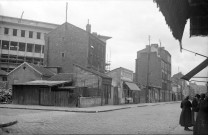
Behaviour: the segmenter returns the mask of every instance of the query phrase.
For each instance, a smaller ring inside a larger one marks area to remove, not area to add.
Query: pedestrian
[[[192,121],[191,109],[192,105],[190,101],[189,100],[189,96],[186,96],[184,100],[182,101],[180,106],[182,110],[181,112],[179,124],[184,127],[184,130],[189,131],[190,131],[192,130],[187,127],[191,127],[193,126]]]
[[[194,125],[196,121],[197,116],[199,109],[198,104],[199,106],[200,95],[198,94],[197,93],[193,99],[192,104],[192,124]]]
[[[201,99],[199,105],[199,110],[195,125],[194,124],[194,129],[193,134],[196,135],[207,135],[208,133],[208,94],[207,92],[205,96],[205,94],[201,94]]]

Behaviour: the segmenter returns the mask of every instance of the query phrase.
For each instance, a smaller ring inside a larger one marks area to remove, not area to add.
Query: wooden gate
[[[40,105],[52,105],[51,98],[51,96],[50,87],[47,87],[43,88],[39,88],[40,94]]]

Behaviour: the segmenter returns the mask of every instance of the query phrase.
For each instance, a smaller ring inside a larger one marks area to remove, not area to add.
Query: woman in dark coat
[[[204,100],[205,94],[203,94],[201,95],[201,99],[199,105],[199,110],[195,125],[194,124],[194,129],[193,134],[196,135],[207,135],[208,133],[208,93],[206,93],[206,97]]]
[[[197,93],[193,99],[192,104],[192,124],[194,125],[196,121],[196,118],[198,114],[199,109],[198,105],[199,106],[200,95],[198,94]]]
[[[192,118],[191,109],[192,105],[190,101],[189,100],[189,96],[187,96],[181,103],[182,112],[181,112],[179,124],[184,127],[184,130],[188,131],[192,131],[187,127],[189,127],[193,126],[192,122]]]

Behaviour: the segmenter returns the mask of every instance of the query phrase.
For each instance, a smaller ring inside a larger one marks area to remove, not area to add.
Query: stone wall
[[[97,106],[101,106],[101,97],[80,97],[80,102],[79,107],[81,108],[88,107]]]

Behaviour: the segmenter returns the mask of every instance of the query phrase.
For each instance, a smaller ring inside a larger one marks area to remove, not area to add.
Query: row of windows
[[[3,40],[1,41],[0,39],[0,48],[3,49],[8,50],[21,51],[26,52],[24,51],[29,52],[42,53],[40,52],[44,53],[44,47],[43,45],[35,44],[28,43],[18,42]]]
[[[161,62],[161,68],[166,71],[170,71],[169,72],[171,71],[171,66],[163,61],[162,59]]]
[[[16,64],[20,64],[24,62],[25,61],[29,63],[39,64],[43,64],[43,58],[35,58],[31,57],[19,56],[15,55],[1,54],[0,61],[0,63],[8,63],[13,64],[11,63]]]
[[[27,37],[32,38],[41,39],[41,33],[39,32],[37,32],[36,37],[34,37],[34,33],[36,32],[33,31],[29,31],[29,36]],[[18,36],[17,32],[18,34],[18,29],[11,29],[12,31],[12,35],[14,36]],[[26,30],[20,30],[20,36],[22,37],[26,37]],[[4,35],[9,35],[9,33],[10,29],[8,28],[4,28]]]
[[[165,72],[163,70],[161,75],[163,80],[169,80],[170,82],[170,74],[169,74]]]

